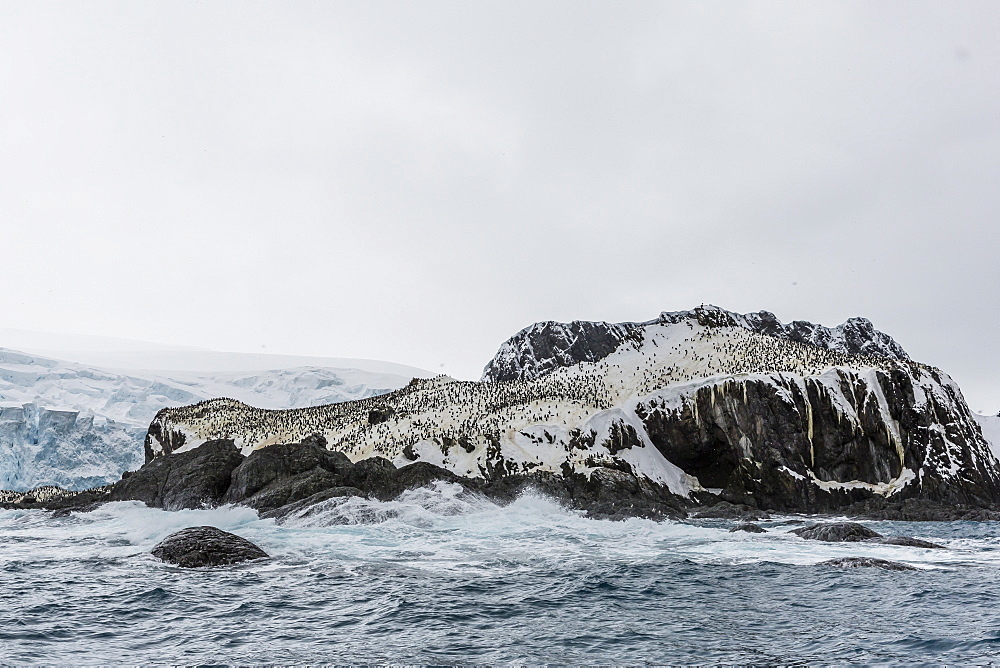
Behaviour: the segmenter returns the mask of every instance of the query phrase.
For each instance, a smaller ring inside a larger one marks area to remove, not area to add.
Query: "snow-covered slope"
[[[989,442],[991,450],[996,457],[1000,458],[1000,415],[990,416],[975,414],[974,415],[982,430],[985,439]]]
[[[401,365],[370,361],[220,353],[200,350],[91,350],[82,356],[114,362],[118,368],[103,368],[0,348],[0,489],[28,489],[41,485],[57,485],[69,489],[79,489],[117,480],[123,471],[135,469],[144,462],[143,437],[150,422],[160,409],[226,396],[272,409],[311,406],[359,399],[389,392],[407,384],[414,377],[430,377],[428,372]],[[303,362],[339,362],[341,367],[296,364]],[[189,370],[147,370],[157,366]],[[146,368],[120,368],[129,363]],[[207,371],[215,365],[220,371]]]
[[[699,309],[632,327],[611,352],[602,350],[598,360],[552,365],[539,377],[475,383],[439,377],[378,398],[310,409],[271,412],[233,401],[214,401],[159,412],[147,438],[153,455],[188,450],[214,438],[232,438],[244,453],[279,442],[294,442],[317,433],[354,460],[381,454],[400,465],[416,461],[430,462],[464,476],[494,477],[506,474],[574,471],[588,475],[601,467],[628,471],[661,483],[681,495],[708,488],[726,488],[732,498],[773,498],[773,504],[802,508],[824,494],[831,505],[857,500],[857,494],[893,495],[905,490],[925,492],[937,499],[991,499],[1000,492],[1000,471],[955,384],[939,370],[910,361],[904,354],[848,354],[839,350],[837,333],[817,335],[816,344],[763,333],[719,309]]]

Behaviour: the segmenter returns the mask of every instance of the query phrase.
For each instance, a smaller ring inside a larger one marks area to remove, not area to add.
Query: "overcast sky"
[[[0,2],[0,327],[105,335],[231,350],[384,359],[474,379],[504,339],[538,319],[642,320],[705,303],[834,325],[861,314],[892,335],[916,358],[941,367],[959,380],[974,410],[1000,411],[1000,264],[1000,3],[992,2],[469,2]]]

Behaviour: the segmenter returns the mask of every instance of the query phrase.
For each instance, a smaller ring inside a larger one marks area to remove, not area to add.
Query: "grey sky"
[[[736,311],[771,310],[784,320],[806,319],[831,325],[861,314],[897,338],[912,355],[952,373],[977,411],[1000,410],[1000,362],[995,337],[1000,321],[1000,229],[1000,5],[994,2],[764,3],[605,2],[264,3],[0,2],[0,284],[4,292],[0,326],[87,333],[234,350],[386,359],[472,379],[506,337],[535,320],[641,320],[708,301]]]

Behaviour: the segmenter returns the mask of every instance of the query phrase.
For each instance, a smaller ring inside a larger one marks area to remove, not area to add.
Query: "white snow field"
[[[1000,460],[1000,416],[992,416],[973,414],[979,423],[984,436],[989,443],[991,450],[996,457]]]

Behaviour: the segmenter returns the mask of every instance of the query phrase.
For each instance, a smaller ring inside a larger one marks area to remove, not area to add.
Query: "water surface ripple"
[[[483,500],[461,498],[446,484],[387,503],[338,499],[282,527],[239,508],[167,513],[132,503],[109,504],[92,512],[60,517],[41,511],[0,511],[0,663],[137,664],[375,663],[443,664],[470,663],[636,664],[641,663],[979,663],[1000,661],[1000,523],[869,523],[879,533],[914,536],[943,543],[949,550],[804,541],[773,521],[767,534],[728,533],[731,522],[675,523],[591,521],[567,511],[546,498],[527,496],[503,509]],[[153,545],[175,529],[204,524],[217,526],[255,541],[275,558],[231,568],[184,570],[161,563],[148,554]],[[905,572],[818,566],[818,562],[842,556],[870,556],[905,562],[920,570]]]

